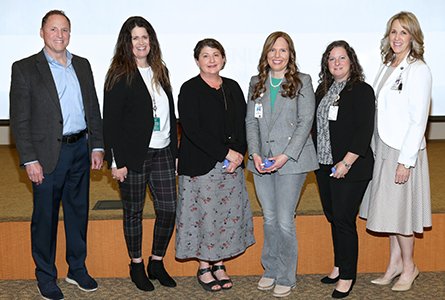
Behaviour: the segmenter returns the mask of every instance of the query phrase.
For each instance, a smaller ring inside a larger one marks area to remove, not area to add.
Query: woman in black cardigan
[[[323,283],[338,283],[332,294],[333,298],[343,298],[348,296],[355,282],[358,256],[358,238],[356,230],[356,218],[363,195],[372,176],[373,164],[374,160],[370,144],[374,126],[375,99],[373,89],[365,83],[362,68],[354,51],[346,41],[336,41],[329,44],[322,57],[319,85],[316,92],[317,108],[313,131],[314,141],[317,147],[317,154],[320,166],[319,170],[315,171],[324,213],[331,225],[334,253],[334,268],[328,277],[321,278]]]
[[[243,160],[246,149],[245,122],[246,104],[242,91],[237,82],[219,75],[219,71],[225,66],[225,53],[221,44],[213,39],[204,39],[197,44],[194,50],[195,60],[200,70],[200,74],[184,83],[181,88],[178,100],[179,115],[182,131],[179,153],[178,169],[179,179],[176,242],[176,257],[180,259],[194,258],[199,260],[197,279],[204,289],[212,292],[231,288],[233,284],[226,272],[224,260],[240,254],[248,247],[254,243],[252,216],[246,189],[243,168]]]
[[[167,69],[163,62],[160,48],[155,31],[149,22],[141,17],[130,17],[123,25],[120,31],[111,65],[108,71],[105,83],[103,118],[104,125],[105,157],[112,172],[113,179],[118,181],[123,205],[124,217],[124,233],[130,260],[130,278],[140,290],[149,291],[155,289],[149,279],[158,279],[161,285],[172,287],[177,285],[164,268],[163,259],[174,229],[176,205],[175,159],[177,151],[177,137],[173,98]],[[156,216],[151,253],[146,274],[142,257],[142,217],[147,185],[152,195]]]

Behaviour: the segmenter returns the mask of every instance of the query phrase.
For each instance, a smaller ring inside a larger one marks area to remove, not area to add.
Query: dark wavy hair
[[[417,18],[414,14],[410,12],[402,11],[389,19],[387,23],[386,30],[384,36],[381,41],[381,45],[380,47],[382,59],[384,64],[391,62],[395,56],[394,52],[390,46],[389,37],[391,30],[392,25],[395,20],[399,20],[401,26],[411,34],[412,39],[410,44],[410,48],[409,59],[414,62],[417,59],[424,61],[424,36]]]
[[[287,42],[289,49],[289,59],[285,75],[286,80],[282,85],[282,89],[281,94],[283,97],[294,98],[301,87],[301,82],[298,76],[299,71],[296,62],[296,56],[294,44],[290,36],[284,32],[278,31],[272,33],[266,38],[259,61],[258,68],[257,66],[259,81],[254,87],[251,100],[257,99],[266,89],[265,85],[270,69],[267,59],[267,56],[278,38],[283,38]]]
[[[364,81],[365,77],[357,56],[354,50],[346,41],[342,40],[338,40],[330,43],[327,47],[322,56],[321,63],[321,70],[319,73],[319,79],[318,81],[319,85],[316,92],[316,96],[324,96],[327,92],[335,79],[329,70],[328,63],[330,53],[333,49],[337,47],[341,47],[345,49],[348,57],[350,61],[350,72],[347,84],[346,84],[345,88],[349,89],[356,83]]]
[[[139,16],[134,16],[127,19],[124,23],[119,33],[115,48],[115,52],[109,69],[106,76],[105,85],[105,90],[109,91],[120,78],[126,77],[127,84],[130,84],[137,69],[137,66],[133,51],[131,31],[136,27],[142,27],[146,29],[149,37],[150,49],[147,59],[149,65],[152,69],[153,73],[153,79],[156,86],[160,85],[167,90],[171,90],[171,86],[168,74],[168,71],[162,58],[162,54],[155,30],[147,20]]]

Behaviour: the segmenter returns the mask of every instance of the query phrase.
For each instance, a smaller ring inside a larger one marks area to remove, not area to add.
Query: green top
[[[276,98],[277,95],[280,89],[281,83],[283,79],[281,78],[271,78],[270,87],[270,94],[271,110],[274,111],[274,106]]]

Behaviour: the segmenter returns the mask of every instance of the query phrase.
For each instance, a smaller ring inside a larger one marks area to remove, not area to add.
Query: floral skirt
[[[176,228],[176,257],[180,259],[193,258],[208,261],[218,261],[233,257],[243,252],[254,243],[252,214],[245,183],[244,171],[241,167],[231,174],[225,172],[222,163],[218,162],[210,172],[204,175],[192,177],[183,175],[179,176],[179,183]]]

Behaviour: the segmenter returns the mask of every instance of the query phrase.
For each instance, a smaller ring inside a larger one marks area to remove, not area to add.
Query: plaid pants
[[[142,256],[142,217],[145,200],[147,183],[153,199],[156,218],[153,235],[152,254],[158,256],[164,256],[173,232],[175,223],[176,199],[177,201],[176,190],[175,163],[169,147],[161,149],[149,149],[143,165],[142,174],[129,169],[126,180],[119,184],[124,213],[124,233],[128,251],[130,258],[138,258]]]

